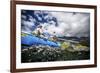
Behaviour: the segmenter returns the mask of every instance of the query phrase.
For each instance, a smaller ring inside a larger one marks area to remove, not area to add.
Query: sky
[[[90,32],[90,14],[88,13],[70,12],[66,12],[62,11],[59,12],[55,11],[49,11],[33,10],[22,10],[21,13],[21,26],[22,32],[31,33],[33,30],[34,32],[36,28],[40,25],[44,26],[43,27],[44,32],[49,32],[47,33],[53,34],[55,32],[56,35],[59,36],[70,36],[68,37],[72,36],[81,37],[85,37],[89,36]]]

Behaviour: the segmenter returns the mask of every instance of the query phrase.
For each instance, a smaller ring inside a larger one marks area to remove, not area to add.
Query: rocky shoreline
[[[61,61],[76,60],[82,60],[89,59],[90,58],[90,54],[89,50],[83,50],[85,49],[81,50],[76,50],[70,47],[66,49],[58,48],[59,47],[54,47],[39,45],[37,46],[35,45],[32,46],[28,48],[24,49],[21,50],[21,62],[24,63],[37,62],[41,62],[56,61]]]

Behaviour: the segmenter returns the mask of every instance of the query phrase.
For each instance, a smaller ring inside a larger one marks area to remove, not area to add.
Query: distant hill
[[[89,40],[91,38],[89,37],[68,37],[64,36],[62,37],[57,37],[59,38],[69,40],[73,40],[77,41],[84,40]]]

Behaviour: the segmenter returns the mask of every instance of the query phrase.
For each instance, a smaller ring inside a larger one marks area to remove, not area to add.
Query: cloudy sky
[[[49,32],[47,33],[53,34],[53,32],[56,32],[56,35],[61,36],[75,36],[80,37],[85,36],[89,36],[90,30],[90,14],[88,13],[70,12],[63,12],[47,11],[43,11],[37,10],[39,11],[35,10],[34,11],[32,10],[22,10],[21,15],[21,20],[22,32],[26,32],[29,33],[33,31],[40,25],[44,26],[43,27],[44,32]]]

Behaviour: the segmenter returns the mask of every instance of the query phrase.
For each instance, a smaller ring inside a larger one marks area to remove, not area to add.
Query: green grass
[[[21,33],[21,36],[27,36],[27,34],[25,33]]]

